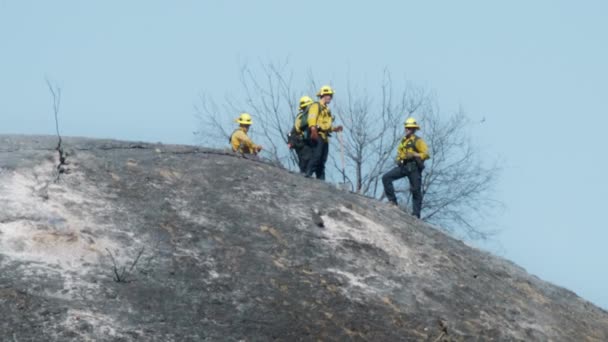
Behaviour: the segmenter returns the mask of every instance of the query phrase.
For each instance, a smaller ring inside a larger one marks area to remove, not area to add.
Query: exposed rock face
[[[608,341],[608,313],[577,297],[574,293],[539,280],[514,264],[469,247],[388,205],[336,189],[330,185],[305,178],[266,164],[200,148],[79,139],[63,139],[67,158],[66,173],[56,173],[59,158],[54,137],[0,136],[0,336],[7,341],[182,341],[357,340],[365,341],[440,340]]]

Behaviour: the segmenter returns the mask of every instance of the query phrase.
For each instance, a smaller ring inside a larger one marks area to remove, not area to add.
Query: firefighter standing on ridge
[[[240,124],[239,128],[236,129],[232,134],[229,140],[232,148],[232,152],[237,152],[243,154],[252,154],[257,155],[258,152],[262,150],[262,146],[254,144],[252,140],[248,137],[247,133],[252,123],[252,119],[250,114],[246,113],[243,113],[234,121]]]
[[[344,128],[341,126],[332,127],[333,120],[330,109],[327,107],[333,98],[334,92],[331,86],[322,86],[317,94],[319,101],[312,104],[308,109],[308,117],[307,121],[309,132],[308,143],[312,151],[312,156],[307,165],[305,176],[310,178],[314,172],[317,179],[325,180],[325,164],[328,158],[329,136],[330,132],[341,132]]]
[[[413,209],[412,214],[419,218],[421,209],[423,196],[422,191],[422,171],[424,168],[424,161],[429,159],[428,148],[426,143],[414,133],[420,128],[415,119],[410,117],[405,122],[405,136],[401,141],[397,150],[397,160],[398,166],[383,175],[382,180],[386,196],[390,203],[397,205],[397,201],[393,184],[393,181],[407,176],[409,179],[413,202]]]
[[[308,133],[306,129],[307,123],[302,121],[307,121],[308,114],[308,110],[314,102],[309,96],[302,96],[299,101],[299,112],[296,117],[294,125],[288,136],[288,146],[290,149],[294,149],[298,158],[298,165],[301,173],[305,173],[309,161],[312,155],[312,150],[310,144],[307,143]]]

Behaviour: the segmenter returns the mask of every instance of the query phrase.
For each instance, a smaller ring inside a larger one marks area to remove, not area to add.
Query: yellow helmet
[[[330,86],[326,85],[324,86],[322,86],[317,94],[317,97],[321,97],[325,95],[334,95],[334,91],[333,90]]]
[[[412,117],[408,118],[407,118],[404,124],[406,128],[411,128],[420,129],[420,127],[417,123],[415,119]]]
[[[299,108],[302,109],[306,108],[314,102],[313,99],[308,96],[302,96],[299,101]]]
[[[238,124],[251,125],[252,123],[252,119],[250,114],[248,113],[241,113],[239,117],[236,120],[235,118],[235,122],[240,123]]]

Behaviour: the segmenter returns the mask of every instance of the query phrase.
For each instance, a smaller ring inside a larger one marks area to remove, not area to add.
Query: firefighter
[[[410,192],[412,193],[413,205],[412,214],[420,219],[423,195],[422,192],[422,171],[424,168],[424,161],[429,159],[428,147],[424,140],[415,134],[420,128],[415,119],[410,117],[405,122],[405,134],[397,148],[397,166],[383,175],[382,180],[386,197],[390,203],[397,205],[397,200],[394,189],[393,182],[401,178],[408,177],[410,185]]]
[[[306,177],[311,177],[314,172],[317,179],[325,180],[325,164],[328,158],[329,142],[329,136],[331,132],[342,132],[343,126],[332,126],[333,122],[333,118],[330,110],[328,106],[333,98],[334,92],[332,88],[328,85],[321,87],[317,95],[319,101],[312,104],[308,110],[308,117],[307,121],[309,132],[309,136],[308,143],[312,151],[312,156],[306,167]]]
[[[262,146],[254,144],[252,140],[248,137],[247,133],[249,129],[252,124],[252,119],[250,114],[246,113],[242,113],[235,121],[235,122],[239,123],[239,127],[233,132],[230,138],[230,142],[233,152],[237,152],[243,154],[252,154],[256,155],[262,150]]]
[[[294,125],[288,136],[288,146],[290,149],[294,149],[298,158],[298,164],[300,171],[300,173],[305,174],[308,163],[312,156],[312,150],[310,144],[307,143],[308,136],[307,135],[307,126],[308,110],[314,102],[309,96],[302,96],[299,101],[299,112],[296,117]]]

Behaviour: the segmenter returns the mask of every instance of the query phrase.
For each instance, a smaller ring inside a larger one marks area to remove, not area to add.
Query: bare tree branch
[[[56,173],[55,182],[59,181],[60,176],[67,171],[66,164],[67,155],[64,151],[62,144],[62,138],[60,134],[59,127],[59,115],[61,100],[61,89],[59,86],[53,85],[51,81],[47,78],[45,78],[46,83],[53,100],[53,110],[55,122],[56,133],[58,138],[58,142],[56,147],[56,151],[58,152],[59,163],[56,167]]]
[[[389,70],[384,69],[379,87],[375,90],[355,88],[349,81],[332,103],[332,110],[338,122],[344,126],[343,136],[345,161],[344,175],[336,148],[331,146],[330,163],[333,169],[327,173],[347,179],[354,192],[383,200],[384,193],[381,181],[383,174],[395,166],[394,159],[396,148],[403,136],[403,123],[408,116],[415,116],[422,125],[421,134],[429,146],[431,157],[423,174],[422,190],[424,195],[423,206],[423,219],[453,233],[462,233],[473,238],[486,238],[489,231],[480,229],[480,223],[500,204],[492,198],[495,184],[501,170],[497,164],[488,166],[482,162],[479,152],[471,142],[468,119],[462,110],[450,115],[443,114],[436,103],[436,94],[407,82],[398,88],[394,83]],[[292,169],[297,167],[296,155],[286,148],[287,134],[290,130],[297,114],[297,98],[306,93],[295,91],[293,85],[294,75],[286,61],[281,63],[262,63],[257,67],[242,66],[240,76],[244,96],[238,101],[233,98],[225,99],[222,109],[234,117],[236,108],[247,108],[257,122],[255,140],[259,139],[266,148],[265,153],[273,160]],[[196,112],[209,123],[201,127],[201,133],[210,129],[228,133],[222,116],[215,105],[202,97]],[[396,183],[396,190],[401,203],[410,203],[409,184],[408,180]],[[309,95],[316,85],[312,71],[307,72]]]

